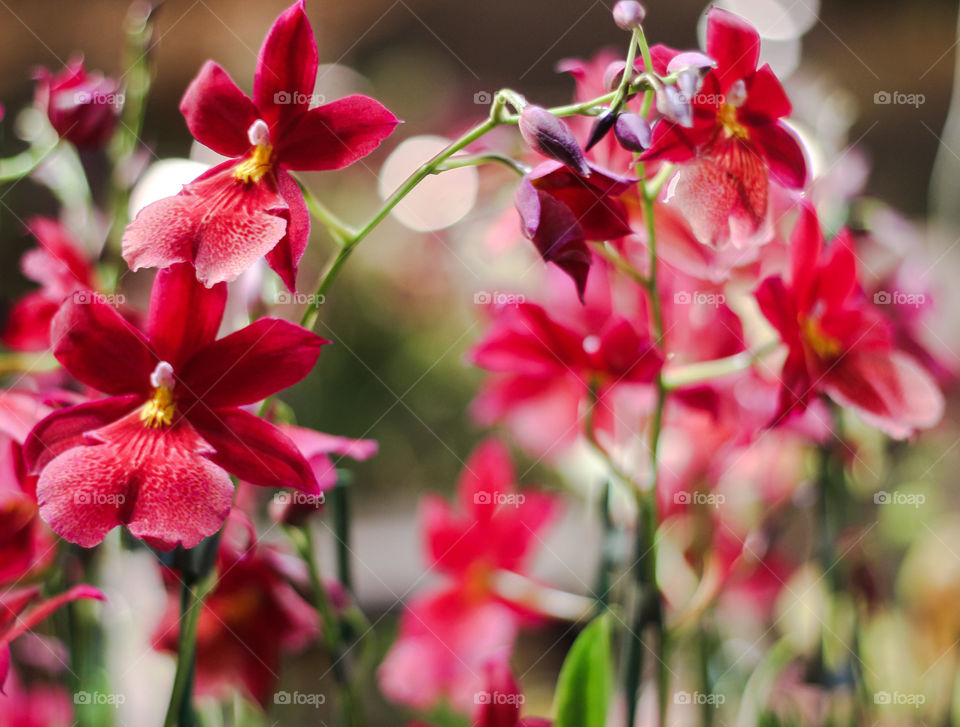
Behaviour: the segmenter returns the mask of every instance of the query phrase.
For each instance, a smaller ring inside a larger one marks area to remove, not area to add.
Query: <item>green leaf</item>
[[[587,626],[576,639],[561,667],[554,700],[556,716],[553,727],[604,727],[613,687],[614,678],[611,645],[611,627],[609,614],[598,617]]]

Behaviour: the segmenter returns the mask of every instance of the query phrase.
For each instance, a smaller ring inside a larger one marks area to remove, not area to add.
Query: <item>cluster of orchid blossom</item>
[[[195,724],[194,694],[222,699],[239,693],[266,712],[276,706],[282,659],[317,642],[327,649],[343,727],[365,724],[363,695],[376,683],[385,697],[430,722],[444,719],[441,704],[485,727],[543,726],[551,721],[527,714],[513,659],[521,633],[556,621],[587,622],[560,669],[553,710],[555,725],[669,724],[690,705],[670,695],[690,686],[675,677],[675,644],[703,631],[707,613],[740,607],[766,624],[788,581],[807,564],[778,537],[802,491],[844,473],[858,455],[845,413],[897,440],[937,425],[955,369],[925,337],[924,308],[892,305],[877,292],[898,284],[899,260],[880,277],[865,262],[882,242],[864,225],[825,237],[817,206],[831,170],[812,178],[804,144],[788,122],[792,104],[769,64],[760,66],[760,35],[747,21],[721,8],[709,9],[702,52],[647,44],[639,2],[618,2],[613,19],[631,37],[625,59],[609,54],[560,64],[578,85],[572,104],[546,110],[511,89],[495,94],[488,117],[417,169],[364,226],[347,226],[315,198],[295,172],[342,169],[374,151],[400,123],[382,104],[361,94],[313,106],[319,54],[302,0],[278,16],[259,53],[251,99],[216,62],[204,64],[179,106],[194,139],[226,159],[126,221],[121,203],[83,220],[34,217],[26,226],[38,244],[21,258],[23,275],[40,286],[15,301],[0,332],[9,384],[0,394],[0,689],[0,723],[14,727],[100,724],[97,711],[41,680],[28,685],[40,649],[64,654],[48,640],[23,638],[58,607],[103,597],[88,552],[120,526],[123,548],[151,547],[171,599],[154,636],[154,647],[178,658],[165,726]],[[503,160],[521,176],[513,195],[520,231],[542,262],[539,294],[483,309],[486,330],[468,356],[486,375],[470,412],[480,426],[497,428],[466,460],[454,504],[434,495],[422,500],[420,523],[429,569],[440,578],[405,603],[396,637],[374,674],[349,654],[371,631],[347,583],[320,577],[313,533],[325,494],[337,490],[341,460],[371,458],[378,444],[298,428],[276,395],[307,377],[327,342],[312,331],[320,312],[311,304],[299,324],[269,315],[238,327],[227,297],[262,259],[294,293],[315,217],[337,247],[314,290],[324,295],[355,248],[422,179],[455,167]],[[137,170],[137,143],[150,76],[128,91],[75,60],[60,74],[39,73],[35,100],[56,137],[0,165],[4,181],[19,180],[77,149],[104,151],[116,166]],[[605,552],[589,599],[537,580],[531,564],[550,527],[582,497],[519,486],[509,443],[523,456],[563,468],[583,454],[600,473],[605,539],[634,538],[633,550]],[[145,313],[119,291],[128,269],[157,268]],[[475,148],[489,130],[516,124],[525,146],[490,155]],[[846,666],[827,664],[820,648],[788,659],[817,668],[825,692]],[[87,655],[76,637],[66,660],[83,690]],[[152,19],[141,7],[130,37],[146,46]],[[114,175],[114,198],[125,201],[137,172]],[[292,492],[269,506],[251,485]],[[268,539],[263,522],[282,526],[286,543]],[[820,452],[822,468],[811,475],[807,454]],[[740,508],[714,506],[736,496]]]

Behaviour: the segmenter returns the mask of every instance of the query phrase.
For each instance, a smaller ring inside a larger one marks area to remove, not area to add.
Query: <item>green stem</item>
[[[489,163],[500,163],[521,176],[530,172],[530,167],[504,154],[492,152],[448,159],[436,168],[433,173],[438,174],[442,172],[465,167],[473,167]]]
[[[501,123],[500,112],[496,109],[502,109],[502,104],[499,106],[495,103],[490,116],[483,122],[474,127],[422,165],[403,182],[384,202],[376,213],[360,228],[352,235],[344,239],[338,251],[325,270],[316,291],[316,300],[322,300],[339,274],[343,266],[358,244],[372,232],[407,195],[425,178],[434,173],[441,164],[454,154],[478,139]],[[313,304],[306,310],[300,324],[307,328],[314,328],[319,314],[319,304]]]
[[[751,351],[746,351],[723,358],[708,361],[692,363],[663,371],[663,384],[669,392],[690,385],[707,382],[747,370],[764,357],[778,349],[780,345],[780,341],[771,341]]]
[[[347,241],[356,236],[357,231],[341,220],[315,197],[306,185],[298,179],[297,181],[304,196],[309,212],[324,225],[336,243],[342,247]]]
[[[340,621],[336,615],[321,576],[312,529],[308,523],[295,529],[292,537],[300,555],[308,569],[314,606],[322,622],[324,640],[334,677],[340,688],[342,723],[345,727],[351,727],[362,723],[359,712],[360,704],[346,668],[342,643],[342,633]]]
[[[54,135],[52,142],[34,145],[17,155],[0,160],[0,184],[18,180],[30,174],[57,148],[59,139]]]
[[[197,628],[203,608],[203,602],[215,584],[215,573],[211,572],[197,583],[188,574],[184,573],[178,641],[178,653],[177,666],[164,727],[194,727],[195,721],[192,702],[196,652]]]

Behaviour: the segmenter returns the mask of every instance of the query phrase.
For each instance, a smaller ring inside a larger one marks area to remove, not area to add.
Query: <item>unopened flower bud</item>
[[[646,12],[643,6],[635,0],[620,0],[614,7],[612,12],[614,21],[619,28],[626,31],[632,31],[640,27],[645,17]]]
[[[544,155],[559,161],[587,177],[591,173],[584,156],[583,152],[569,127],[559,118],[540,106],[528,105],[521,112],[518,125],[521,134],[528,146]]]
[[[675,86],[667,85],[658,89],[656,95],[656,103],[658,111],[667,119],[686,128],[691,128],[693,124],[692,110],[689,99],[682,94]]]
[[[617,119],[618,113],[608,109],[596,118],[592,126],[586,149],[588,151],[600,141],[613,127]]]
[[[651,141],[651,128],[645,119],[635,113],[623,113],[617,119],[614,128],[615,135],[620,145],[626,150],[639,153],[649,148]]]
[[[607,65],[602,77],[602,84],[605,90],[612,91],[617,89],[622,79],[623,74],[626,68],[626,63],[622,60],[616,60]]]

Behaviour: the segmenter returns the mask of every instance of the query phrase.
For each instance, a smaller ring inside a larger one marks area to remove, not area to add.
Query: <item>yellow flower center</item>
[[[843,346],[839,340],[826,334],[817,320],[813,318],[807,318],[802,321],[802,327],[804,338],[808,346],[822,359],[829,359],[834,358],[842,352]]]
[[[273,167],[273,147],[271,143],[269,128],[263,120],[257,119],[248,130],[248,138],[252,147],[250,155],[234,169],[234,177],[239,181],[245,183],[258,183]]]
[[[234,171],[234,177],[238,180],[245,183],[255,183],[260,181],[272,168],[272,159],[273,147],[268,144],[266,145],[255,145],[249,157],[239,164]]]
[[[749,135],[747,128],[738,121],[738,111],[737,107],[729,103],[725,103],[720,106],[718,117],[718,122],[727,138],[734,136],[741,139],[747,139]]]
[[[171,425],[175,412],[175,407],[172,390],[161,386],[155,389],[152,397],[144,406],[140,414],[141,419],[147,427],[154,428]]]
[[[153,387],[153,394],[140,411],[140,419],[147,427],[156,428],[172,425],[176,409],[173,395],[174,381],[173,368],[168,362],[160,361],[150,376],[150,382]]]

